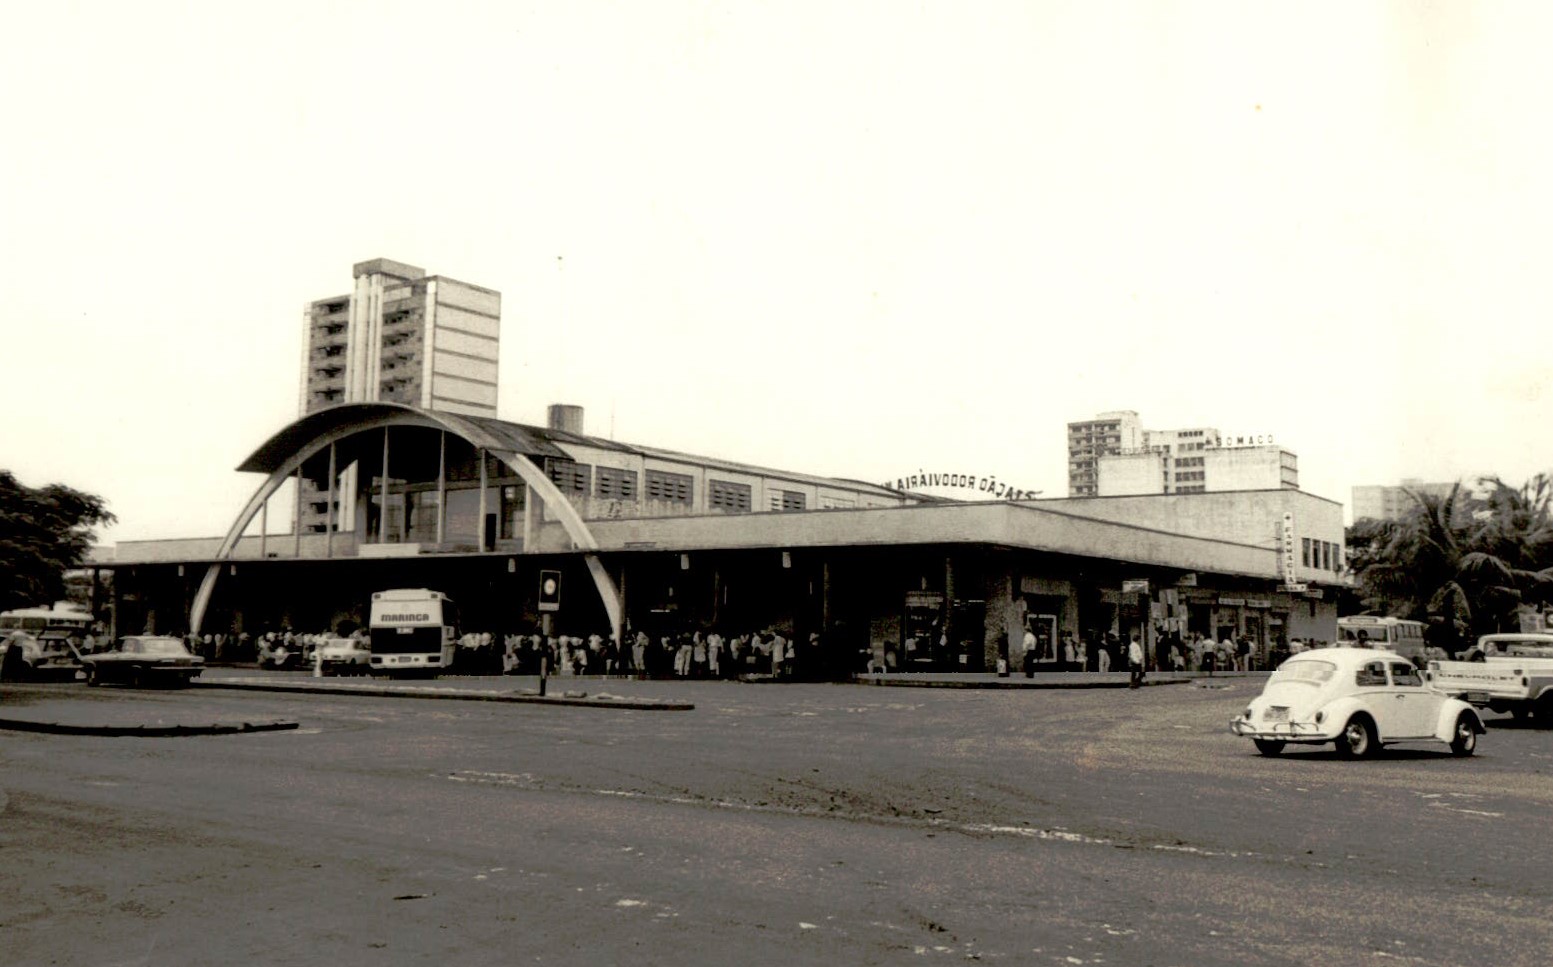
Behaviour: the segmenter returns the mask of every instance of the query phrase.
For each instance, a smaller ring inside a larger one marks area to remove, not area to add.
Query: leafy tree
[[[94,537],[93,527],[115,523],[116,517],[106,510],[103,499],[56,483],[35,489],[24,486],[8,471],[0,470],[0,610],[49,604],[66,596],[65,571],[79,566]]]

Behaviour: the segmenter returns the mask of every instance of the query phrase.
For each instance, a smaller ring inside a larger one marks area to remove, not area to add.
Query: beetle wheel
[[[1450,745],[1452,754],[1458,756],[1470,756],[1474,753],[1477,737],[1477,732],[1469,715],[1464,712],[1459,715],[1454,727],[1453,735]]]
[[[1336,743],[1337,753],[1344,758],[1364,758],[1374,754],[1379,745],[1373,724],[1366,716],[1356,715],[1348,721]]]

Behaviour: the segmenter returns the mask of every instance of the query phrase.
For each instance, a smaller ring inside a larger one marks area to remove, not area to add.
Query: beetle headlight
[[[1324,721],[1325,715],[1324,711],[1317,711],[1314,717],[1314,721],[1319,725]]]
[[[1251,707],[1247,707],[1244,711],[1242,717],[1247,720],[1251,720],[1253,716],[1253,711]]]

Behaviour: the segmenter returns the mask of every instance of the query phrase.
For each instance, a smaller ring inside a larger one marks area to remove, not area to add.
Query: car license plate
[[[411,663],[413,660],[413,658],[409,656],[402,656],[398,658],[399,663],[404,664]]]
[[[1287,721],[1289,716],[1289,711],[1288,707],[1270,706],[1264,710],[1263,721],[1282,722]]]
[[[1475,704],[1486,704],[1489,699],[1488,693],[1478,692],[1470,692],[1465,694],[1465,700],[1470,703]]]

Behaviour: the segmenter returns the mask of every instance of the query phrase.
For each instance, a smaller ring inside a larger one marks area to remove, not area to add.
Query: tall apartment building
[[[1137,411],[1104,411],[1091,420],[1068,423],[1069,465],[1069,497],[1098,496],[1098,461],[1101,456],[1127,450],[1137,449],[1143,445],[1143,428]]]
[[[312,301],[304,310],[303,369],[298,407],[302,415],[339,403],[388,401],[462,414],[495,417],[497,411],[500,292],[441,276],[429,276],[417,267],[387,259],[374,259],[353,265],[354,287],[350,294]],[[298,529],[302,532],[324,532],[328,523],[328,495],[305,483],[297,498]],[[343,470],[338,494],[355,493],[354,468]],[[336,500],[336,522],[348,517],[354,509]]]
[[[1298,489],[1297,459],[1293,453],[1272,445],[1268,437],[1229,437],[1210,427],[1157,430],[1144,429],[1135,410],[1103,412],[1091,420],[1068,423],[1069,463],[1069,497],[1265,489]]]
[[[427,276],[422,269],[384,258],[355,264],[353,293],[314,301],[304,311],[304,356],[299,411],[303,414],[342,402],[392,401],[463,414],[496,416],[501,295],[497,291],[440,276]]]
[[[1352,517],[1356,521],[1367,518],[1379,520],[1396,520],[1405,516],[1418,505],[1409,492],[1441,498],[1447,497],[1458,482],[1428,483],[1416,478],[1404,478],[1399,485],[1373,485],[1352,487],[1351,494]],[[1461,496],[1487,498],[1490,489],[1483,483],[1490,475],[1476,474],[1462,478],[1459,482]]]

